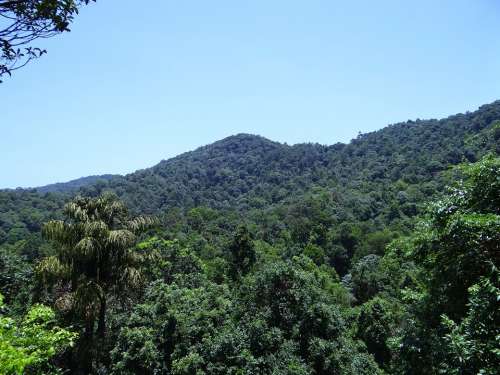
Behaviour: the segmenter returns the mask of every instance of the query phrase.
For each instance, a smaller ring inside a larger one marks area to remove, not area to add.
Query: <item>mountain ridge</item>
[[[500,100],[480,107],[477,111],[454,115],[440,120],[417,120],[394,124],[373,132],[362,134],[347,144],[322,145],[317,143],[302,143],[291,145],[272,141],[260,136],[242,133],[234,135],[160,162],[153,166],[125,175],[92,176],[75,180],[72,185],[58,184],[39,189],[0,190],[0,241],[14,242],[30,233],[39,231],[42,222],[58,216],[64,203],[77,194],[96,196],[107,190],[114,191],[135,213],[164,214],[175,209],[186,212],[195,207],[203,206],[218,210],[232,211],[243,217],[262,209],[276,210],[282,214],[292,202],[304,199],[318,191],[335,198],[331,203],[331,214],[347,220],[375,221],[388,224],[396,220],[406,220],[420,213],[419,205],[443,189],[446,177],[442,172],[464,161],[475,161],[487,152],[500,152]],[[396,206],[390,203],[396,201],[404,202]],[[334,210],[343,211],[340,217]]]
[[[248,133],[239,133],[231,135],[209,144],[198,147],[193,150],[187,151],[168,159],[164,159],[152,166],[143,168],[127,174],[111,174],[86,176],[65,182],[59,182],[46,185],[40,187],[26,188],[24,189],[35,189],[41,192],[46,192],[51,191],[51,187],[61,187],[65,184],[71,184],[75,182],[83,182],[80,187],[94,182],[101,179],[107,180],[116,177],[125,177],[149,168],[154,168],[161,164],[165,164],[172,160],[182,158],[188,154],[198,152],[205,150],[216,149],[222,146],[236,142],[241,143],[249,140],[258,141],[268,145],[291,147],[303,145],[317,145],[336,148],[342,148],[350,145],[361,137],[372,136],[387,129],[394,128],[401,128],[407,126],[412,126],[427,125],[433,123],[439,123],[445,121],[459,121],[469,116],[500,106],[500,99],[480,106],[477,110],[454,114],[441,119],[424,119],[408,120],[405,122],[399,122],[390,124],[380,129],[366,133],[361,134],[347,143],[338,142],[331,144],[322,144],[315,142],[302,142],[290,145],[285,142],[283,143],[269,139],[260,135]],[[477,124],[477,119],[474,120]]]
[[[272,140],[257,134],[245,133],[239,133],[225,137],[212,143],[198,147],[167,159],[163,159],[152,166],[148,166],[126,174],[110,174],[83,176],[72,180],[52,183],[43,186],[10,188],[0,190],[36,190],[41,193],[52,192],[61,192],[74,190],[94,183],[100,180],[109,180],[113,178],[126,177],[142,171],[162,165],[174,160],[182,159],[189,154],[221,148],[231,151],[231,145],[236,143],[240,144],[250,141],[254,142],[258,141],[263,144],[272,145],[276,147],[291,147],[305,145],[316,145],[328,147],[341,148],[348,146],[357,141],[361,137],[372,136],[382,131],[387,131],[392,128],[403,128],[409,126],[427,125],[433,123],[439,123],[443,121],[459,121],[462,119],[481,111],[486,111],[490,108],[494,108],[500,105],[500,100],[496,100],[491,103],[482,105],[475,111],[469,111],[448,116],[442,119],[423,119],[409,120],[390,124],[380,129],[366,133],[362,133],[347,143],[338,142],[331,144],[323,144],[316,142],[304,142],[296,143],[291,145],[285,142],[280,142]],[[242,149],[236,151],[242,152]]]
[[[76,190],[86,185],[90,184],[95,183],[100,180],[108,180],[114,177],[120,176],[117,174],[106,174],[102,175],[95,175],[85,176],[64,182],[58,182],[45,185],[37,187],[30,188],[26,188],[27,190],[34,189],[41,193],[56,192],[65,192],[69,191]]]

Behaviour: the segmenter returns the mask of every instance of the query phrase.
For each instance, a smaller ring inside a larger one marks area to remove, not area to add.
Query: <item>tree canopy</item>
[[[498,144],[500,124],[500,101],[473,112],[440,120],[405,122],[360,137],[346,145],[285,145],[242,133],[126,176],[99,176],[35,189],[0,190],[0,293],[6,297],[1,317],[5,349],[18,372],[65,371],[77,374],[287,374],[307,375],[338,374],[496,374],[499,365],[499,328],[500,162]],[[26,319],[35,310],[48,317],[35,333]],[[59,332],[65,339],[56,345],[51,335]],[[25,363],[34,347],[38,357]]]

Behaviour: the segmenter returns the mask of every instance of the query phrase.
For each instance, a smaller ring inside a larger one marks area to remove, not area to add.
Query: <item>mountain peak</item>
[[[269,144],[274,144],[276,145],[280,143],[269,140],[262,136],[253,134],[245,133],[237,133],[239,134],[232,135],[215,142],[211,145],[223,144],[234,143],[245,142],[249,142]]]
[[[229,136],[213,143],[200,148],[194,151],[195,152],[199,151],[212,152],[243,153],[257,149],[269,150],[283,147],[284,145],[278,142],[272,141],[264,137],[257,135],[242,133],[237,133],[239,134]]]

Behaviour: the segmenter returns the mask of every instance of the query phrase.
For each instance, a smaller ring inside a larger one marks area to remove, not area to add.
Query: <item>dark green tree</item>
[[[366,345],[369,352],[373,354],[378,364],[383,368],[387,369],[390,363],[392,352],[388,341],[392,336],[396,334],[396,330],[399,326],[401,317],[398,309],[396,305],[392,304],[380,297],[379,296],[362,305],[358,319],[357,335]]]
[[[237,278],[248,273],[256,261],[256,253],[250,232],[246,226],[241,225],[237,229],[232,241],[228,248],[229,261],[231,266],[231,275],[233,278]]]
[[[376,255],[372,254],[364,257],[355,264],[351,272],[351,279],[352,291],[358,303],[362,303],[366,302],[372,298],[383,289],[383,275],[380,271],[379,266],[380,258]]]
[[[469,300],[467,313],[463,320],[458,324],[450,319],[444,314],[443,323],[448,331],[444,338],[446,345],[445,360],[442,367],[443,372],[456,375],[474,373],[489,375],[497,374],[500,364],[500,358],[498,338],[500,315],[500,274],[497,268],[493,268],[490,275],[481,278],[478,283],[469,288]]]
[[[199,286],[193,288],[180,286],[175,283],[168,285],[161,281],[154,282],[147,289],[144,302],[135,306],[121,327],[115,347],[111,353],[113,374],[185,374],[198,373],[190,369],[206,369],[206,363],[202,353],[210,349],[209,343],[229,318],[231,304],[228,287],[214,284],[198,275],[200,279]]]
[[[400,350],[407,373],[437,373],[440,369],[459,374],[478,373],[490,374],[492,368],[497,368],[500,363],[497,338],[500,322],[494,320],[494,312],[498,307],[498,281],[497,270],[499,266],[500,242],[500,158],[488,156],[476,163],[460,167],[461,180],[444,198],[431,206],[429,218],[408,242],[407,255],[419,266],[418,285],[406,292],[406,299],[412,302],[409,306],[410,315],[406,322],[406,329],[400,342]]]

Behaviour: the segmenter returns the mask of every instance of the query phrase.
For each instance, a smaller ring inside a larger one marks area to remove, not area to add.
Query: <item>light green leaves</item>
[[[32,369],[48,369],[50,358],[69,347],[73,345],[77,337],[76,333],[66,330],[55,325],[53,310],[48,307],[41,305],[35,305],[28,312],[24,318],[20,321],[4,316],[0,313],[0,374],[24,374],[24,370],[28,367]],[[0,310],[3,306],[3,296],[0,295]]]

